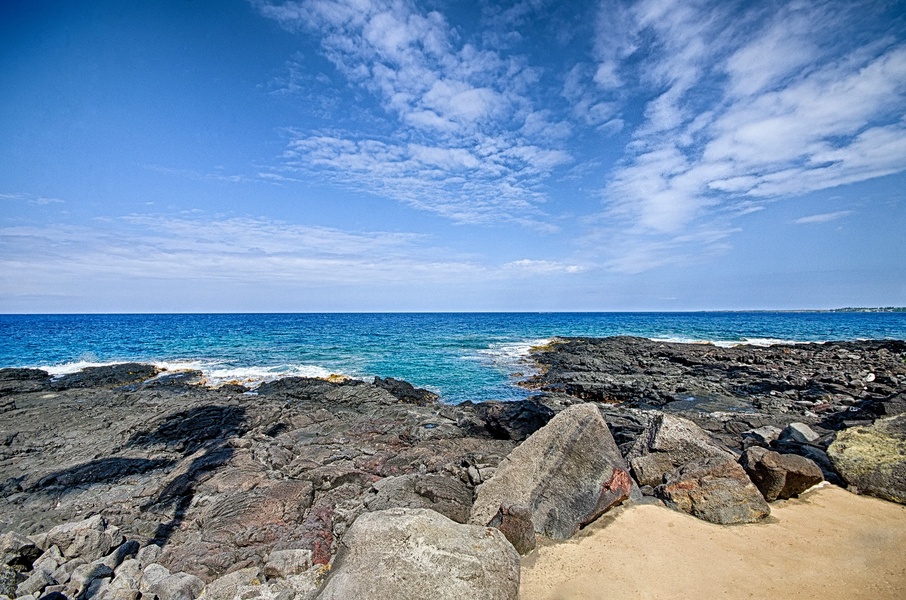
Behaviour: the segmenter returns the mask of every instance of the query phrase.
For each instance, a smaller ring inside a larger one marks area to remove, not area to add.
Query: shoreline
[[[89,600],[69,581],[85,561],[105,560],[103,552],[132,553],[140,547],[155,558],[142,568],[194,583],[193,600],[206,585],[223,586],[240,572],[248,575],[245,599],[273,600],[290,585],[296,600],[314,600],[342,568],[347,552],[375,552],[350,546],[346,538],[366,514],[372,527],[423,517],[451,534],[468,530],[496,542],[502,554],[465,557],[469,544],[454,543],[455,552],[431,545],[448,534],[398,537],[416,540],[415,554],[439,552],[470,564],[498,565],[508,587],[519,581],[519,553],[525,554],[526,586],[558,576],[535,570],[573,547],[583,551],[564,563],[588,565],[565,578],[594,590],[602,567],[608,582],[632,573],[641,598],[645,596],[646,577],[657,576],[667,557],[630,561],[662,547],[672,529],[687,530],[678,540],[682,562],[698,553],[705,569],[753,561],[752,573],[788,538],[807,542],[797,553],[819,564],[823,555],[806,530],[784,529],[786,507],[814,507],[834,492],[809,491],[802,501],[784,501],[823,479],[906,504],[897,457],[865,476],[848,462],[861,444],[899,447],[906,426],[906,342],[886,340],[778,347],[738,346],[733,348],[616,337],[574,338],[532,350],[540,367],[527,400],[444,404],[431,391],[391,377],[360,380],[289,377],[261,384],[252,395],[243,385],[204,386],[200,371],[164,372],[148,364],[122,363],[51,378],[45,371],[0,369],[0,531],[30,536],[47,554],[50,531],[92,528],[107,540],[103,549],[86,556],[80,546],[53,559],[62,570],[38,576],[33,555],[14,558],[37,589],[72,592],[75,600]],[[864,499],[831,487],[855,499],[803,518],[805,523],[832,523],[852,532],[867,519]],[[605,551],[578,548],[599,531],[617,538]],[[288,571],[266,571],[286,550],[299,562]],[[729,531],[733,540],[726,550],[698,548]],[[749,534],[770,529],[782,538],[753,543]],[[646,531],[623,528],[641,515],[640,524],[661,523]],[[901,576],[869,566],[866,571],[882,580]],[[409,572],[418,562],[400,566],[411,580],[427,577]],[[890,505],[902,524],[904,506]],[[731,569],[725,583],[746,575]],[[692,551],[687,540],[706,535]],[[369,577],[393,576],[368,568]],[[96,586],[113,585],[113,580],[98,578]],[[729,527],[715,523],[762,523]],[[760,576],[789,581],[768,571]],[[450,569],[429,578],[451,577]],[[544,537],[573,540],[553,544]],[[369,534],[348,539],[383,539]],[[155,574],[132,574],[143,581]]]

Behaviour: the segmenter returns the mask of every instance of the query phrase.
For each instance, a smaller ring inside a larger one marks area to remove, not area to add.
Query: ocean
[[[236,380],[252,387],[260,382],[286,376],[325,376],[335,373],[367,380],[374,376],[401,378],[439,393],[445,402],[520,399],[528,393],[514,384],[533,370],[527,358],[529,349],[556,336],[597,336],[630,335],[670,341],[705,341],[723,345],[746,343],[760,344],[885,338],[906,340],[906,313],[828,312],[704,312],[700,313],[450,313],[206,314],[0,315],[0,367],[39,367],[59,376],[89,366],[131,361],[152,363],[170,369],[197,369],[203,371],[211,384]]]

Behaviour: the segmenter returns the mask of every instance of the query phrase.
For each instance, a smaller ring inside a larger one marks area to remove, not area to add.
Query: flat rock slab
[[[732,459],[713,457],[696,460],[678,468],[666,476],[666,483],[657,488],[657,493],[669,506],[710,522],[720,524],[733,524],[757,522],[770,514],[770,508],[760,492],[749,479],[742,467]]]
[[[501,532],[493,528],[459,524],[429,509],[390,509],[363,514],[355,521],[344,536],[329,579],[318,596],[318,600],[347,600],[353,598],[377,598],[419,600],[459,600],[465,598],[480,598],[486,600],[514,600],[518,598],[520,564],[519,555]]]
[[[528,506],[531,511],[535,532],[556,539],[568,539],[580,528],[629,495],[631,483],[623,458],[597,406],[591,403],[575,405],[563,411],[513,450],[500,464],[495,475],[478,488],[470,520],[473,524],[486,525],[496,516],[502,504],[516,504]]]
[[[835,440],[828,449],[828,454],[834,466],[847,483],[861,493],[872,495],[906,505],[906,413],[889,418],[880,419],[870,426],[852,428],[838,433]]]

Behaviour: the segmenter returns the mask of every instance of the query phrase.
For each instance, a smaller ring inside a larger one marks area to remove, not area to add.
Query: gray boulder
[[[664,482],[664,476],[681,466],[693,461],[705,458],[715,458],[736,459],[731,451],[715,442],[706,432],[693,422],[683,418],[667,414],[659,413],[652,419],[627,456],[639,485],[658,486]]]
[[[434,474],[408,474],[395,477],[387,477],[373,484],[372,493],[365,499],[365,506],[369,511],[382,510],[390,508],[426,508],[434,510],[459,523],[468,522],[472,501],[472,489],[461,480]]]
[[[318,600],[346,600],[352,598],[405,598],[409,600],[459,600],[463,598],[480,598],[488,600],[514,600],[518,598],[520,566],[519,555],[501,532],[492,528],[459,524],[433,511],[425,509],[389,509],[364,514],[355,521],[343,538],[329,579],[318,596]]]
[[[839,432],[827,452],[834,466],[846,483],[860,493],[872,495],[906,505],[906,413],[892,417],[880,419],[870,426],[852,428]]]
[[[664,483],[656,488],[656,493],[669,506],[710,522],[721,524],[730,524],[755,522],[769,515],[770,508],[762,495],[749,479],[742,467],[733,458],[711,457],[692,461],[668,474]]]
[[[182,572],[179,572],[165,577],[150,587],[149,592],[155,595],[161,600],[193,600],[199,596],[205,587],[204,581],[196,576]]]
[[[751,447],[743,455],[739,462],[768,503],[778,499],[787,499],[798,495],[813,486],[823,481],[823,473],[816,463],[800,455],[777,453],[761,447]]]
[[[625,463],[609,430],[597,407],[589,403],[569,407],[519,445],[500,463],[494,476],[477,488],[470,520],[472,524],[487,525],[503,505],[521,504],[530,507],[535,532],[551,538],[568,539],[582,526],[594,520],[611,507],[628,498],[632,484]]]
[[[798,422],[788,424],[782,431],[778,439],[781,442],[791,442],[799,444],[807,444],[815,442],[820,438],[819,434],[806,424]]]

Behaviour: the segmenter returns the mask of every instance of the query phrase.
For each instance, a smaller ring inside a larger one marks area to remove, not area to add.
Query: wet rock
[[[749,479],[742,467],[732,458],[710,457],[692,461],[668,474],[664,484],[658,486],[656,493],[669,506],[710,522],[720,524],[752,523],[762,519],[770,514],[770,509],[762,495]]]
[[[94,367],[88,367],[78,372],[65,375],[53,381],[52,385],[55,389],[62,390],[73,388],[95,388],[123,386],[147,380],[161,372],[159,368],[150,365],[137,363],[122,363],[113,365]]]
[[[748,448],[739,461],[752,481],[761,492],[767,502],[771,502],[778,499],[787,499],[798,495],[813,486],[823,481],[823,474],[820,468],[812,461],[805,457],[793,454],[780,454],[761,447]]]
[[[627,457],[639,484],[655,486],[662,484],[664,476],[676,468],[702,458],[720,458],[735,459],[735,454],[717,443],[708,434],[692,421],[673,415],[658,413],[651,421],[646,429],[639,437]]]
[[[499,466],[495,476],[477,488],[470,523],[486,525],[497,513],[502,504],[521,504],[530,507],[535,531],[551,538],[568,539],[582,526],[595,519],[612,506],[628,498],[631,485],[625,463],[603,418],[594,404],[581,404],[567,408],[513,450]]]
[[[364,500],[366,508],[372,511],[390,508],[429,508],[459,523],[468,522],[472,501],[472,489],[460,480],[440,475],[423,474],[409,474],[396,477],[389,477],[373,484],[373,494]]]
[[[365,514],[358,518],[346,534],[326,585],[318,596],[319,600],[344,600],[352,598],[405,598],[413,600],[458,600],[464,598],[481,598],[489,600],[515,600],[518,596],[520,563],[518,554],[500,531],[493,528],[459,524],[433,511],[425,509],[390,509]]]
[[[827,453],[835,467],[847,484],[859,492],[875,496],[906,505],[906,413],[892,417],[880,419],[872,425],[864,427],[857,427],[839,432],[835,440],[828,449]]]
[[[487,526],[499,529],[520,555],[529,554],[537,545],[531,510],[527,505],[503,504],[497,513],[491,520]]]

